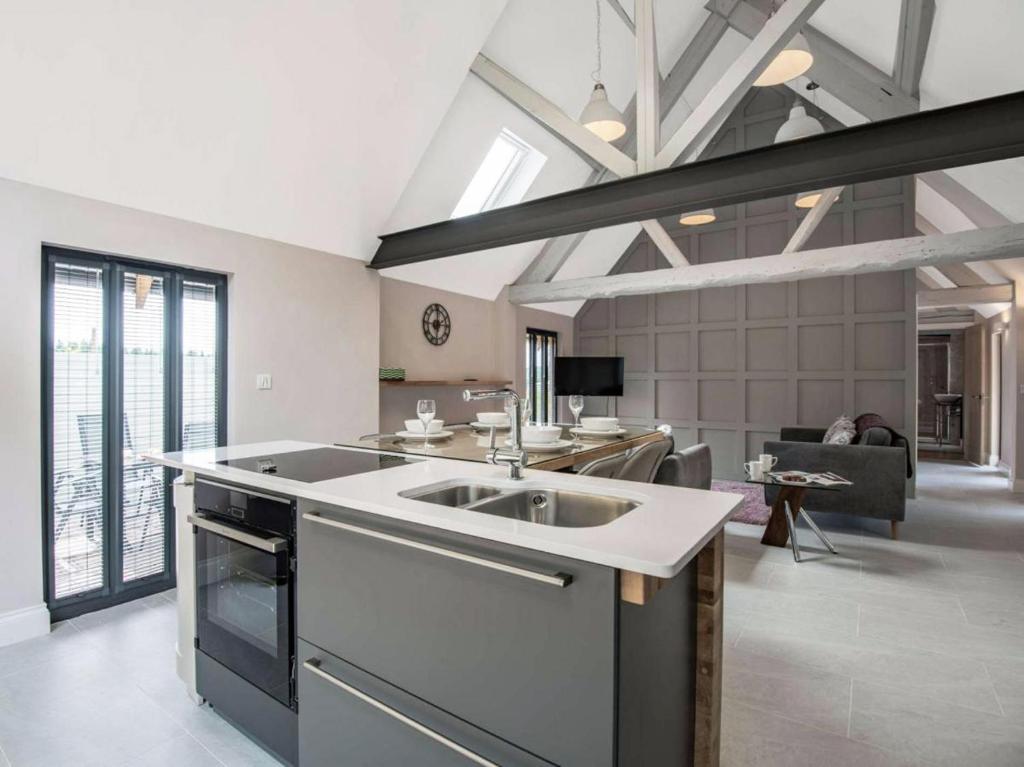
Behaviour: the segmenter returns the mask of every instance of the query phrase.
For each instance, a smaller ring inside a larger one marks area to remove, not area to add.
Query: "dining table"
[[[665,434],[659,430],[643,426],[622,426],[616,432],[603,435],[594,433],[574,434],[569,424],[552,424],[562,427],[560,438],[561,447],[554,449],[549,446],[524,444],[528,457],[527,468],[555,471],[571,470],[602,458],[622,453],[665,438]],[[376,434],[349,441],[334,443],[339,446],[390,453],[426,456],[485,463],[493,448],[503,446],[509,435],[508,427],[494,429],[465,425],[444,425],[444,431],[451,434],[443,438],[431,437],[427,447],[421,437],[413,438],[390,434]]]

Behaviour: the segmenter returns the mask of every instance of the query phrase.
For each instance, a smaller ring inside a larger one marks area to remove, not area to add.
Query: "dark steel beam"
[[[846,185],[1016,157],[1024,155],[1024,91],[867,124],[578,189],[503,208],[382,236],[382,241],[369,267],[378,269],[675,214],[683,211],[741,203],[816,189]]]

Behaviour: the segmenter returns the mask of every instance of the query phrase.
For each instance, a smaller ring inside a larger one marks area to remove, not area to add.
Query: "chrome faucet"
[[[469,402],[487,399],[503,398],[512,400],[512,412],[510,416],[510,447],[503,447],[493,448],[487,456],[487,462],[496,465],[504,464],[509,467],[509,479],[522,479],[522,469],[527,466],[528,455],[522,446],[522,408],[520,398],[516,392],[509,388],[498,389],[473,391],[468,389],[463,392],[464,401]]]

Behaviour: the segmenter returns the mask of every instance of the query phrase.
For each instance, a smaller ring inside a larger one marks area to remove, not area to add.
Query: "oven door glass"
[[[197,639],[200,650],[286,705],[291,705],[291,660],[293,656],[292,609],[292,589],[287,548],[277,553],[266,552],[223,534],[196,529],[196,548]]]

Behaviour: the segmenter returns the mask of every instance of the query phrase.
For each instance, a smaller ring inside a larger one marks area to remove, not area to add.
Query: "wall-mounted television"
[[[557,357],[555,361],[555,393],[559,396],[577,395],[594,396],[623,396],[624,357]]]

